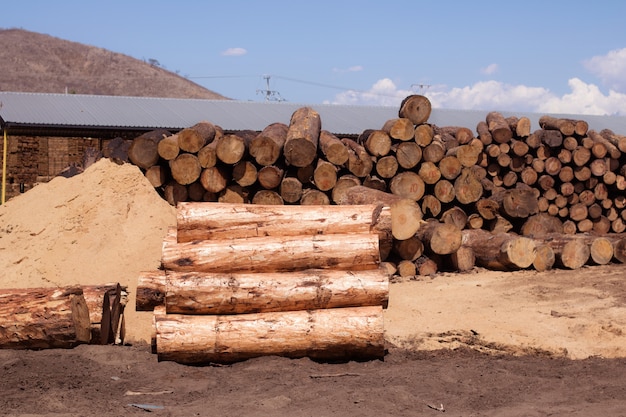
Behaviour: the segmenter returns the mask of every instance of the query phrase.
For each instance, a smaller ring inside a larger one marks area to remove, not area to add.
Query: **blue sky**
[[[610,1],[466,1],[370,0],[266,1],[223,0],[219,1],[75,1],[22,0],[1,2],[0,28],[20,28],[110,50],[144,60],[154,59],[164,68],[176,72],[209,89],[233,99],[262,101],[269,77],[270,90],[277,92],[270,98],[305,104],[328,103],[398,106],[403,97],[416,93],[427,95],[435,108],[589,114],[626,114],[626,2]]]

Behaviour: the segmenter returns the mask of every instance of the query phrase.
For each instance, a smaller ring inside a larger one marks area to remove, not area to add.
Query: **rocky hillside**
[[[18,29],[0,29],[0,91],[88,94],[183,98],[229,99],[159,66],[157,61],[147,62],[100,48],[69,41],[46,35]]]

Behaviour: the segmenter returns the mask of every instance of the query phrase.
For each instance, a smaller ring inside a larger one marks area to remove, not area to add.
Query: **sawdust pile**
[[[0,206],[0,288],[17,288],[97,284],[117,282],[128,287],[129,297],[126,313],[126,341],[149,341],[151,333],[151,314],[134,312],[137,278],[140,271],[157,269],[160,264],[161,244],[169,226],[175,225],[176,219],[175,209],[160,197],[138,168],[130,164],[118,165],[107,159],[101,159],[81,174],[70,178],[56,177],[48,183],[42,184]]]

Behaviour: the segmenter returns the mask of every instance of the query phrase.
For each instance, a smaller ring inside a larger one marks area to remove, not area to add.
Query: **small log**
[[[198,151],[197,156],[199,161],[202,168],[208,168],[216,166],[217,162],[217,155],[216,151],[217,147],[217,140],[214,141],[205,146]]]
[[[135,138],[131,143],[128,149],[128,159],[134,164],[145,170],[156,164],[159,160],[158,148],[158,144],[164,137],[171,136],[170,132],[164,129],[157,129],[145,133]]]
[[[196,155],[189,153],[182,153],[173,160],[169,161],[169,165],[172,176],[175,181],[182,185],[187,185],[192,183],[199,179],[202,172],[202,168]]]
[[[250,191],[246,188],[243,187],[238,184],[229,184],[225,189],[220,192],[217,201],[221,203],[240,204],[245,204],[249,202]]]
[[[371,173],[374,166],[373,157],[368,152],[365,147],[362,146],[353,140],[345,138],[347,139],[342,139],[342,143],[348,148],[348,160],[346,163],[346,168],[354,175],[359,178],[365,177]]]
[[[388,155],[379,159],[376,163],[375,168],[376,166],[376,171],[378,175],[383,178],[391,178],[397,174],[399,165],[397,160],[394,155]]]
[[[414,138],[415,132],[415,128],[413,123],[410,119],[406,118],[397,118],[386,121],[382,128],[383,131],[387,132],[390,137],[397,140],[402,141],[408,141]]]
[[[346,198],[344,196],[349,189],[356,186],[361,186],[361,180],[357,177],[351,174],[346,174],[339,177],[335,186],[331,192],[331,199],[333,203],[340,204],[345,204],[340,202]]]
[[[169,161],[174,159],[178,156],[180,152],[180,148],[178,142],[178,134],[174,134],[164,138],[158,142],[157,147],[158,154],[161,158]]]
[[[414,135],[416,144],[423,148],[429,145],[432,141],[434,137],[434,130],[432,126],[428,124],[420,124],[415,127]]]
[[[501,270],[510,270],[527,268],[531,266],[536,256],[536,245],[534,240],[509,233],[491,233],[487,231],[478,229],[466,229],[462,231],[464,244],[472,248],[476,257],[476,262],[482,266],[490,269]]]
[[[236,182],[239,186],[243,187],[247,187],[251,186],[257,182],[258,176],[258,171],[256,167],[252,162],[245,160],[241,160],[233,166],[232,175],[232,180]]]
[[[411,169],[415,167],[420,161],[422,157],[422,149],[417,143],[413,142],[401,142],[395,149],[395,154],[397,162],[399,166],[405,169]]]
[[[400,260],[397,264],[396,268],[397,270],[397,275],[403,278],[411,278],[417,275],[417,268],[414,262],[409,260]]]
[[[626,136],[622,135],[615,134],[612,130],[608,129],[603,129],[598,133],[603,137],[619,149],[622,153],[626,153]]]
[[[562,247],[560,251],[556,252],[556,258],[558,263],[565,268],[574,270],[580,268],[586,264],[590,257],[590,248],[584,239],[579,239],[575,238],[567,241]]]
[[[545,115],[540,117],[539,124],[542,129],[559,131],[562,135],[567,136],[572,136],[575,132],[576,127],[574,121],[569,119],[552,117],[552,116]]]
[[[398,196],[416,201],[420,200],[423,196],[425,192],[425,184],[422,178],[416,173],[412,171],[405,171],[398,174],[391,179],[389,184],[389,188],[392,193]]]
[[[497,143],[507,143],[512,139],[513,133],[508,123],[501,113],[495,111],[491,111],[486,116],[486,122],[490,133],[493,139]]]
[[[394,240],[393,245],[393,251],[400,259],[414,261],[423,255],[424,250],[424,246],[422,241],[415,235],[403,240]]]
[[[126,301],[123,297],[124,290],[118,282],[114,284],[92,285],[82,286],[84,298],[89,311],[89,315],[91,326],[91,344],[106,344],[115,343],[116,334],[120,324],[120,320]]]
[[[596,237],[592,242],[590,246],[590,256],[593,262],[598,265],[605,265],[611,262],[614,255],[614,251],[613,244],[609,238],[603,237]]]
[[[425,256],[422,256],[415,261],[415,265],[417,269],[417,273],[421,276],[428,276],[433,275],[437,273],[439,269],[437,262],[430,258]]]
[[[227,134],[216,140],[216,153],[217,159],[225,163],[226,164],[233,165],[241,161],[245,154],[247,149],[246,140],[242,136],[234,134]]]
[[[415,235],[434,253],[440,255],[447,255],[453,253],[458,250],[461,245],[462,239],[462,235],[461,231],[456,225],[452,224],[439,222],[440,221],[432,219],[422,223]]]
[[[260,190],[255,193],[251,201],[252,204],[259,205],[284,205],[284,201],[280,194],[275,191],[271,190]]]
[[[460,175],[455,179],[454,186],[456,198],[459,203],[464,204],[469,204],[477,202],[483,196],[483,187],[481,181],[476,176],[475,172],[470,168],[463,168]]]
[[[382,157],[388,155],[391,150],[391,138],[387,132],[383,130],[372,130],[365,141],[364,146],[370,155],[376,157]]]
[[[349,360],[383,358],[384,351],[383,308],[379,306],[327,309],[231,315],[214,315],[200,316],[165,314],[161,309],[155,311],[156,349],[159,361],[174,361],[186,364],[217,363],[231,363],[256,357],[274,355],[293,358],[308,357],[320,360]]]
[[[219,166],[216,166],[203,169],[200,176],[200,181],[204,188],[209,192],[214,193],[218,193],[225,189],[230,179],[230,175],[229,174],[224,167]]]
[[[82,343],[88,343],[91,338],[91,326],[88,307],[85,300],[82,287],[78,286],[50,288],[7,289],[0,291],[0,349],[26,349],[71,348]]]
[[[207,314],[241,314],[267,312],[307,310],[329,308],[369,306],[388,306],[389,278],[382,268],[358,272],[331,270],[308,270],[285,273],[257,273],[249,274],[201,273],[197,272],[181,273],[170,271],[166,274],[166,291],[165,304],[167,313],[202,315]]]
[[[309,107],[303,107],[296,110],[291,117],[283,151],[286,160],[289,165],[299,167],[303,167],[311,164],[317,155],[318,145],[321,128],[321,120],[318,112]]]
[[[471,247],[461,245],[456,251],[450,254],[450,260],[454,269],[460,272],[466,272],[471,270],[475,267],[476,259],[475,255]]]
[[[426,97],[421,95],[411,95],[402,100],[398,114],[400,118],[407,118],[415,125],[420,125],[427,122],[427,121],[430,116],[432,108],[430,100]]]
[[[275,164],[276,162],[282,154],[284,145],[286,141],[287,134],[289,127],[283,123],[272,123],[263,129],[263,131],[251,140],[249,147],[249,154],[255,159],[256,163],[262,166],[269,166]]]
[[[325,130],[321,130],[319,138],[319,147],[322,153],[329,162],[338,166],[343,166],[347,162],[349,155],[348,150],[343,142],[333,134]]]
[[[186,186],[172,180],[165,185],[163,191],[164,197],[167,202],[171,205],[175,207],[179,202],[187,201],[188,197],[188,190]]]
[[[319,157],[313,176],[313,181],[318,190],[323,191],[328,191],[332,189],[335,185],[337,181],[338,177],[338,168],[333,164]]]
[[[108,158],[116,163],[120,165],[129,161],[128,153],[132,140],[126,140],[120,137],[115,138],[106,142],[104,146],[102,151],[103,157]]]
[[[282,179],[279,192],[284,201],[288,203],[297,203],[300,199],[302,195],[303,191],[303,184],[298,178],[294,177],[288,177],[286,176]]]
[[[536,253],[535,258],[533,262],[533,266],[536,271],[543,272],[552,269],[556,261],[555,253],[551,246],[547,244],[538,244],[536,247]]]
[[[426,184],[432,185],[437,183],[441,177],[441,173],[438,167],[432,162],[426,161],[421,164],[419,169],[417,172],[419,176],[423,181]]]
[[[169,170],[160,165],[154,165],[149,168],[145,171],[145,176],[153,187],[158,188],[164,185],[168,178],[167,174]]]
[[[456,179],[460,174],[462,170],[463,166],[459,160],[454,156],[446,156],[439,161],[438,166],[442,177],[450,181]]]
[[[329,196],[325,193],[319,190],[313,189],[305,189],[300,200],[300,205],[330,205],[330,200]]]
[[[264,188],[270,190],[274,189],[280,186],[280,184],[284,176],[284,170],[277,166],[273,165],[269,165],[263,167],[258,171],[257,176],[258,183]]]
[[[442,202],[435,196],[427,194],[422,199],[421,209],[423,214],[426,215],[430,212],[430,217],[437,218],[441,212],[442,208]]]
[[[207,121],[202,121],[190,127],[185,128],[178,132],[178,145],[181,151],[192,153],[196,153],[207,144],[213,141],[216,135],[216,127],[211,123]]]

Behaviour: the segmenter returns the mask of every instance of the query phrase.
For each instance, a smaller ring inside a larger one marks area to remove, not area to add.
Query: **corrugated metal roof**
[[[317,104],[304,104],[281,102],[252,102],[242,101],[109,96],[33,93],[0,92],[0,120],[4,126],[45,126],[62,128],[71,127],[79,128],[90,127],[132,129],[151,129],[160,128],[176,130],[188,127],[202,120],[207,120],[229,131],[244,130],[262,130],[271,123],[280,122],[288,124],[294,111],[301,107],[308,106],[319,112],[322,122],[322,128],[338,135],[357,135],[368,129],[379,129],[387,120],[398,117],[398,107]],[[478,122],[485,119],[487,111],[439,109],[433,109],[428,122],[440,126],[463,126],[474,130]],[[620,134],[626,134],[626,117],[558,114],[554,116],[585,120],[592,129],[600,130],[606,128]],[[530,117],[533,129],[539,129],[538,121],[542,114],[500,112],[505,116]]]

